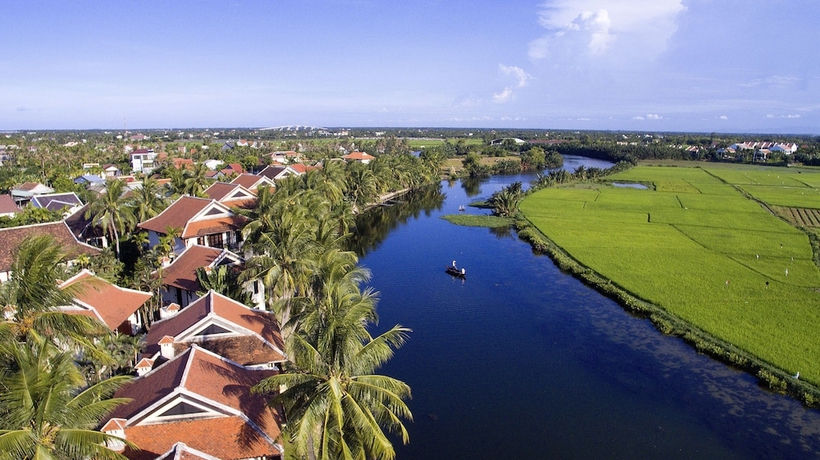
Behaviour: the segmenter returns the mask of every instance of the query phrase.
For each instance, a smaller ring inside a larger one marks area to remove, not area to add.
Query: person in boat
[[[455,268],[453,269],[457,268],[456,266],[456,262],[454,259],[452,262],[452,268]]]

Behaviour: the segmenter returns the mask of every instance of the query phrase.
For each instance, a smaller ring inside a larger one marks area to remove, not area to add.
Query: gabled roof
[[[296,163],[289,165],[290,167],[299,173],[302,174],[306,173],[308,171],[319,169],[318,167],[314,166],[309,166],[302,163]]]
[[[64,312],[94,317],[106,324],[111,330],[115,330],[122,324],[146,302],[151,298],[153,294],[116,286],[96,276],[89,271],[85,269],[60,285],[61,289],[80,283],[84,283],[80,293],[75,296],[75,307],[64,308]]]
[[[88,203],[66,218],[64,219],[65,223],[78,241],[88,240],[94,238],[99,238],[104,236],[104,233],[101,227],[93,225],[92,218],[85,218],[85,212],[89,207]]]
[[[261,186],[268,186],[275,187],[273,180],[265,176],[261,176],[253,174],[245,173],[239,175],[230,182],[233,184],[237,184],[242,186],[249,190],[255,190]]]
[[[64,221],[0,229],[0,271],[9,271],[13,262],[16,249],[26,237],[46,234],[51,235],[68,255],[69,259],[73,259],[81,254],[96,255],[100,253],[99,249],[89,245],[79,242]]]
[[[119,389],[114,397],[130,398],[131,402],[117,407],[102,421],[103,426],[113,418],[125,419],[125,437],[142,449],[136,452],[128,450],[124,454],[133,459],[154,459],[168,452],[175,443],[182,442],[192,449],[221,459],[246,458],[281,455],[281,448],[274,442],[280,434],[281,415],[267,406],[265,396],[252,393],[251,388],[265,378],[276,373],[268,370],[250,370],[195,345],[185,352]]]
[[[364,152],[355,151],[341,157],[346,160],[361,161],[371,160],[375,159],[375,157]]]
[[[51,188],[37,182],[24,182],[24,183],[12,187],[12,190],[25,191],[29,191],[27,192],[34,191],[39,189],[41,190],[48,189],[54,191]]]
[[[184,250],[170,265],[162,270],[162,281],[163,285],[177,287],[186,291],[195,292],[201,288],[197,280],[196,273],[196,268],[212,266],[224,251],[222,249],[206,247],[199,245],[193,245]]]
[[[221,460],[221,459],[192,448],[181,442],[176,442],[170,450],[155,460]]]
[[[229,207],[214,200],[187,196],[182,196],[158,215],[139,224],[138,228],[154,231],[161,234],[165,234],[168,228],[179,228],[183,230],[181,238],[189,238],[216,233],[223,231],[234,231],[239,229],[248,221],[246,217],[234,214]]]
[[[172,317],[153,323],[146,339],[146,354],[151,355],[160,350],[159,343],[166,337],[172,337],[181,352],[192,343],[196,343],[231,360],[246,365],[285,361],[283,340],[277,322],[270,313],[253,309],[213,291],[206,294]]]
[[[216,182],[203,192],[210,198],[226,204],[242,207],[247,206],[252,206],[256,201],[256,195],[251,191],[239,184],[220,182]]]
[[[261,170],[258,175],[266,177],[273,180],[283,179],[284,178],[293,175],[300,175],[298,172],[289,166],[276,166],[270,165]]]
[[[21,211],[17,206],[10,194],[2,194],[0,197],[0,215],[13,213],[15,214],[21,212]]]
[[[54,211],[59,211],[66,207],[84,206],[82,202],[74,192],[69,193],[47,194],[32,197],[31,202],[32,205],[38,208],[45,208]]]

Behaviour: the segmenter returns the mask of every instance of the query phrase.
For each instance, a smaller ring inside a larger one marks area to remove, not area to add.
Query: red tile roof
[[[21,212],[21,211],[17,206],[10,194],[2,194],[0,197],[0,214],[15,213],[15,214]]]
[[[302,174],[306,173],[308,171],[319,169],[318,167],[314,166],[309,166],[302,163],[296,163],[289,165],[290,167],[299,173]]]
[[[12,186],[12,190],[29,191],[33,190],[42,185],[43,184],[41,184],[37,182],[25,182],[21,184],[16,186]]]
[[[13,262],[17,248],[26,237],[45,234],[51,235],[68,255],[69,260],[74,259],[81,254],[92,256],[101,253],[98,248],[79,242],[64,221],[11,228],[0,229],[0,272],[9,271]]]
[[[117,408],[103,420],[103,425],[113,418],[126,419],[125,438],[139,446],[141,451],[126,451],[125,455],[133,459],[154,459],[168,452],[175,443],[182,442],[194,449],[221,459],[232,459],[280,455],[281,451],[274,442],[280,435],[281,415],[267,406],[265,396],[251,393],[252,387],[268,376],[274,375],[275,371],[247,369],[194,345],[189,350],[121,388],[114,396],[133,400]],[[183,396],[211,408],[210,418],[197,419],[195,415],[182,419],[152,420],[143,424],[147,417],[155,416],[163,410],[162,406]]]
[[[237,184],[242,186],[249,190],[254,190],[260,186],[267,185],[275,188],[275,184],[268,177],[245,173],[241,174],[231,181],[232,184]]]
[[[233,207],[246,208],[254,208],[257,201],[254,192],[239,184],[218,182],[211,185],[205,192],[208,197]]]
[[[182,196],[159,214],[152,218],[138,224],[138,227],[148,230],[152,230],[158,233],[165,234],[167,227],[184,229],[186,223],[209,205],[212,200],[188,196]]]
[[[267,312],[248,308],[240,303],[211,291],[172,317],[153,323],[146,339],[146,354],[151,355],[159,351],[159,343],[166,337],[173,337],[177,342],[175,349],[179,352],[201,337],[190,337],[211,318],[218,318],[222,320],[221,325],[227,323],[236,326],[232,329],[242,332],[242,337],[235,336],[210,339],[200,345],[229,359],[244,365],[272,362],[281,362],[285,360],[283,352],[284,345],[278,325],[273,316]]]
[[[177,287],[187,291],[195,292],[199,290],[200,286],[197,280],[196,273],[196,268],[210,266],[219,256],[223,250],[216,248],[212,248],[198,245],[194,245],[184,250],[168,267],[161,270],[162,281],[162,285]]]
[[[83,286],[80,293],[74,296],[78,306],[86,311],[67,309],[67,313],[91,316],[89,312],[102,321],[111,329],[115,330],[121,325],[146,302],[151,298],[153,294],[116,286],[94,275],[85,269],[60,285],[61,289],[79,283]]]
[[[157,216],[138,224],[138,228],[154,231],[161,234],[165,234],[168,227],[184,229],[181,237],[185,239],[217,233],[239,230],[250,219],[239,215],[232,215],[228,217],[218,217],[192,222],[190,221],[212,204],[218,207],[222,207],[228,214],[234,214],[228,207],[213,200],[188,196],[182,196]]]
[[[192,448],[181,442],[176,442],[167,453],[156,459],[157,460],[220,460],[218,458]]]
[[[182,238],[186,239],[214,234],[240,230],[249,220],[248,218],[240,215],[234,215],[229,217],[222,217],[214,219],[192,222],[187,225],[183,231]]]
[[[354,151],[347,155],[344,155],[342,158],[346,160],[353,160],[358,161],[375,159],[375,157],[364,152]]]

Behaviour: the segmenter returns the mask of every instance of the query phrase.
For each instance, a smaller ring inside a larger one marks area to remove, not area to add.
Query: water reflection
[[[347,249],[356,252],[360,257],[377,248],[389,233],[398,226],[405,223],[411,218],[418,218],[422,211],[429,217],[431,211],[441,209],[445,197],[441,189],[441,184],[437,184],[410,192],[383,206],[379,206],[369,210],[357,217]]]
[[[797,401],[759,389],[753,377],[699,354],[680,340],[660,334],[648,320],[632,317],[616,304],[561,271],[546,257],[534,256],[529,245],[515,239],[514,231],[454,226],[439,216],[458,212],[459,205],[485,197],[513,182],[530,180],[523,176],[497,176],[480,182],[480,191],[468,198],[465,185],[443,183],[446,201],[440,188],[404,213],[392,208],[378,209],[378,213],[394,213],[401,222],[374,221],[384,227],[373,233],[375,240],[361,246],[368,252],[361,263],[373,273],[372,287],[381,293],[378,330],[401,324],[414,330],[409,341],[381,371],[409,383],[414,393],[409,405],[416,418],[409,426],[411,444],[397,447],[399,460],[469,458],[473,459],[608,458],[721,459],[820,458],[820,411],[804,409]],[[467,281],[456,280],[442,271],[454,258],[469,271]]]

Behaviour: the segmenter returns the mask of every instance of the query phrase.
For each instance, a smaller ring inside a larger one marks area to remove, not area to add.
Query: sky
[[[122,1],[4,0],[0,16],[0,130],[251,127],[302,125],[330,127],[456,127],[820,134],[820,26],[820,3],[816,0],[410,0]]]

